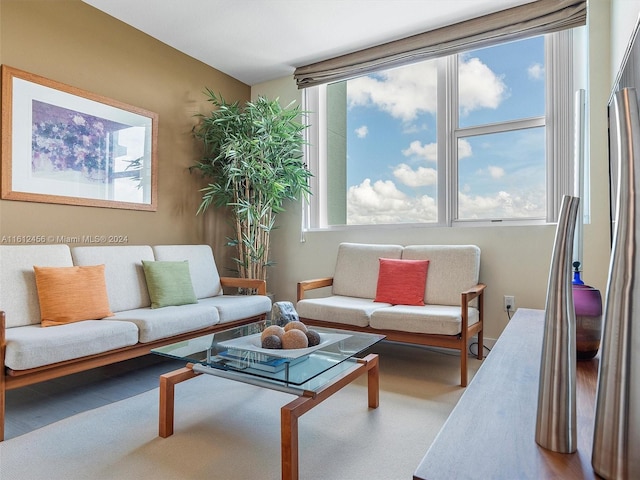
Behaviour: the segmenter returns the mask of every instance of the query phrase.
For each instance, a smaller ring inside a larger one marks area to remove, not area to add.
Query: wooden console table
[[[539,374],[544,322],[544,311],[519,308],[468,387],[414,474],[414,480],[484,479],[541,479],[545,478],[584,479],[600,478],[592,470],[591,459],[598,358],[577,362],[577,419],[578,451],[573,454],[562,454],[549,451],[535,444],[535,432]]]

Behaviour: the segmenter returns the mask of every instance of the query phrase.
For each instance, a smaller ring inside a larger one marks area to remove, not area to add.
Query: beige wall
[[[190,135],[194,113],[207,113],[209,109],[202,93],[206,86],[221,94],[228,100],[248,100],[250,87],[160,42],[80,1],[0,0],[0,62],[33,73],[159,113],[158,154],[158,208],[156,212],[148,212],[0,200],[0,236],[27,235],[127,235],[129,244],[193,243],[211,243],[217,251],[225,252],[216,255],[220,268],[229,249],[223,247],[226,224],[212,212],[196,218],[201,180],[186,169],[198,159],[198,147]]]
[[[482,250],[481,281],[487,284],[485,309],[486,321],[486,337],[496,339],[509,321],[503,309],[503,295],[515,295],[517,307],[544,309],[555,225],[520,227],[405,228],[374,228],[306,233],[304,244],[300,240],[301,209],[299,205],[290,205],[287,211],[278,218],[279,229],[275,232],[272,244],[273,260],[278,263],[269,274],[269,289],[275,293],[277,300],[295,301],[297,281],[332,274],[338,245],[341,241],[384,243],[477,244]],[[609,76],[609,1],[598,1],[590,13],[589,36],[590,49],[589,88],[590,117],[589,146],[591,155],[592,185],[591,224],[585,226],[584,262],[585,266],[584,280],[605,293],[610,251],[609,228],[607,133],[606,107],[611,83]],[[261,95],[280,98],[284,103],[301,99],[291,76],[251,87],[252,98]]]

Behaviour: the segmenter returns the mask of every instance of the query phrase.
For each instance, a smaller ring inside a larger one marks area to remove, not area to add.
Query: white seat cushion
[[[139,342],[145,343],[212,326],[220,322],[220,318],[216,309],[208,305],[194,304],[177,306],[169,306],[155,309],[145,308],[119,312],[109,319],[115,321],[130,322],[139,328]]]
[[[370,326],[377,329],[396,330],[405,332],[450,335],[455,335],[461,333],[461,310],[459,306],[447,306],[437,305],[415,306],[396,305],[388,308],[377,309],[371,314]],[[468,318],[470,326],[479,321],[479,313],[476,308],[469,308]]]
[[[214,297],[204,298],[199,300],[199,304],[216,308],[218,312],[221,323],[225,323],[264,314],[271,311],[271,301],[268,296],[256,295],[219,295]]]
[[[133,324],[108,320],[87,320],[70,324],[51,327],[42,327],[38,325],[34,325],[10,328],[6,330],[6,351],[5,366],[15,370],[23,370],[105,352],[116,349],[136,344],[138,340],[138,328]]]
[[[313,299],[305,299],[301,300],[297,303],[296,308],[300,318],[305,318],[333,322],[345,325],[352,325],[361,327],[365,327],[369,325],[371,315],[375,310],[385,307],[389,307],[392,305],[385,303],[377,303],[370,299],[335,295],[329,297]]]

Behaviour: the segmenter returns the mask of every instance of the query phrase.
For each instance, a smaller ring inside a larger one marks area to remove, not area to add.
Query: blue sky
[[[348,223],[374,223],[425,222],[436,221],[436,126],[437,86],[436,61],[428,61],[348,81],[348,110],[347,131],[348,153]],[[463,138],[459,142],[459,209],[461,219],[545,216],[545,147],[544,128],[531,129]],[[544,41],[542,36],[495,47],[476,50],[459,56],[459,83],[460,127],[466,127],[544,115]]]

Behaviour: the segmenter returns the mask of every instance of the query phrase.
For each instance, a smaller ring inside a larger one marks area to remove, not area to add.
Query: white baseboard
[[[484,345],[490,349],[492,349],[495,344],[497,340],[498,339],[493,338],[489,338],[485,336],[484,335],[483,341]],[[477,338],[475,335],[473,338],[472,336],[470,343],[477,342]]]
[[[424,348],[450,355],[460,356],[459,355],[456,350],[440,347],[422,345],[414,344],[402,344],[420,348]],[[497,339],[484,337],[483,342],[485,347],[484,356],[486,356],[493,347]],[[469,353],[469,356],[476,356],[475,352],[478,351],[475,349],[477,342],[477,336],[470,337],[469,344],[474,346],[470,348],[473,353]],[[400,342],[396,342],[384,340],[391,343],[402,343]],[[469,346],[467,351],[469,352]]]
[[[493,338],[489,338],[485,336],[483,339],[483,343],[485,347],[484,355],[486,356],[493,347],[497,340],[497,339]],[[472,345],[471,350],[473,353],[477,352],[476,348],[478,339],[477,340],[477,336],[475,336],[470,339],[469,343],[470,347]]]

